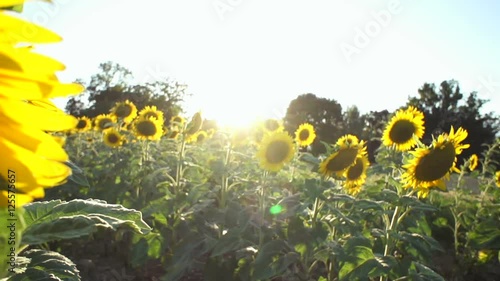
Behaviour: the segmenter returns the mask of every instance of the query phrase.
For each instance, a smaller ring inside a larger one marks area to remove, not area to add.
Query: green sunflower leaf
[[[44,202],[37,202],[25,205],[25,210],[24,219],[30,223],[23,234],[22,241],[25,244],[39,244],[61,239],[67,239],[81,237],[96,232],[98,228],[107,228],[115,230],[122,227],[127,227],[138,233],[143,234],[149,233],[151,229],[142,219],[142,214],[138,211],[124,208],[123,206],[114,204],[108,204],[101,200],[83,200],[77,199],[67,202],[63,202],[59,200]]]
[[[66,257],[56,252],[41,250],[35,248],[24,253],[24,257],[28,258],[30,261],[25,271],[12,276],[7,280],[12,281],[44,280],[80,280],[79,271],[74,263]]]

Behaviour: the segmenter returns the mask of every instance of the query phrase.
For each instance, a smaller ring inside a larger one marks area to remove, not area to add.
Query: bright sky
[[[38,51],[51,55],[66,64],[67,68],[59,77],[67,82],[79,78],[87,79],[96,72],[100,63],[110,60],[119,63],[132,71],[139,82],[162,77],[167,77],[187,84],[192,96],[186,101],[185,108],[189,114],[201,109],[206,117],[227,125],[246,123],[257,117],[283,117],[289,102],[301,94],[313,92],[316,96],[336,99],[344,108],[356,104],[361,112],[386,109],[392,110],[406,103],[408,96],[415,96],[418,88],[425,82],[439,83],[444,80],[456,79],[464,92],[478,91],[480,97],[490,99],[485,110],[494,111],[500,106],[500,1],[492,0],[476,1],[454,0],[394,0],[372,1],[324,0],[309,1],[287,0],[212,0],[198,1],[176,0],[54,0],[52,5],[41,2],[27,3],[23,15],[26,19],[50,28],[65,38],[62,43],[40,47]]]

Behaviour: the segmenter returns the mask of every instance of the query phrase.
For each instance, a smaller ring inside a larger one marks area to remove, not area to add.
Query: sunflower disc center
[[[346,148],[348,149],[343,149],[338,151],[337,155],[330,160],[327,164],[326,167],[327,171],[331,171],[333,172],[340,171],[345,169],[354,163],[355,160],[358,152],[358,148]]]
[[[304,141],[308,139],[310,135],[309,130],[305,129],[305,130],[300,131],[299,135],[299,139],[302,141]]]
[[[155,124],[150,121],[142,121],[144,122],[139,122],[136,126],[138,133],[144,136],[154,136],[156,133],[157,132]]]
[[[415,127],[413,123],[411,121],[407,120],[400,120],[396,122],[395,122],[389,134],[390,139],[395,143],[400,144],[404,143],[410,140],[415,132]]]
[[[112,133],[113,134],[109,134],[107,137],[108,141],[113,144],[115,144],[119,142],[119,138],[116,134]]]
[[[77,125],[76,128],[78,129],[82,129],[86,127],[87,122],[84,120],[79,120]]]
[[[455,154],[455,149],[454,144],[450,142],[439,148],[433,148],[427,155],[423,156],[417,165],[415,172],[415,178],[419,181],[434,181],[439,179],[445,176],[449,171],[453,167],[456,155]]]
[[[271,143],[270,143],[266,151],[266,160],[270,163],[275,164],[283,162],[287,157],[290,151],[290,149],[287,143],[283,141],[275,141]]]
[[[347,175],[347,179],[350,180],[356,180],[362,175],[363,171],[363,162],[361,158],[356,159],[356,163],[348,169]]]
[[[115,114],[119,117],[122,118],[128,117],[132,112],[132,109],[130,105],[122,105],[118,107]]]

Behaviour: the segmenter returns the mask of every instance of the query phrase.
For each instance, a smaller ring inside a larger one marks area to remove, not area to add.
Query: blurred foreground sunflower
[[[383,133],[382,141],[385,146],[392,146],[399,151],[407,151],[417,145],[417,143],[414,136],[419,139],[423,137],[424,133],[424,115],[414,107],[410,106],[407,110],[398,110],[386,127]]]
[[[449,178],[450,173],[454,171],[461,172],[456,168],[457,155],[461,154],[462,150],[468,148],[470,144],[462,144],[468,134],[466,130],[460,128],[455,132],[452,126],[449,134],[443,133],[436,139],[432,143],[430,147],[422,148],[418,148],[414,151],[410,152],[414,158],[402,167],[406,169],[402,176],[402,180],[406,188],[412,188],[417,190],[419,198],[425,198],[432,187],[437,187],[443,190],[446,190],[445,180]]]
[[[114,107],[110,110],[111,113],[119,119],[123,120],[124,123],[130,123],[137,115],[137,109],[135,105],[131,102],[128,100],[125,101],[116,103]]]
[[[288,133],[284,132],[276,132],[265,135],[261,142],[257,152],[257,157],[259,161],[261,168],[269,171],[276,172],[280,171],[284,166],[287,163],[291,161],[295,152],[295,146],[292,138]]]
[[[2,8],[23,4],[22,0],[12,0],[0,2],[0,154],[3,158],[0,162],[0,206],[5,206],[7,202],[9,183],[11,187],[15,177],[16,206],[21,206],[31,201],[35,198],[42,198],[45,194],[44,189],[63,183],[71,173],[71,169],[62,162],[68,161],[68,156],[57,140],[47,132],[66,131],[74,129],[77,124],[77,119],[65,113],[54,105],[49,99],[57,97],[63,97],[83,92],[83,86],[74,83],[64,84],[57,79],[56,72],[65,69],[63,64],[49,57],[32,52],[32,47],[25,46],[29,44],[58,42],[62,39],[56,34],[49,30],[5,13]]]
[[[163,133],[162,127],[162,123],[158,120],[152,117],[147,118],[141,117],[134,121],[134,133],[138,139],[147,140],[159,140]]]
[[[103,131],[103,140],[106,145],[113,148],[121,146],[123,144],[124,138],[115,128],[108,128]]]
[[[314,128],[311,124],[305,123],[299,126],[295,133],[295,139],[299,146],[305,147],[311,145],[315,139],[316,138],[316,134]]]

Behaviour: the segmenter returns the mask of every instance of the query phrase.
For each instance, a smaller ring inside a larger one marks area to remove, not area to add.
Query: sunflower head
[[[417,145],[415,137],[419,139],[423,137],[424,133],[424,114],[415,108],[410,106],[407,110],[398,110],[394,116],[393,116],[384,130],[382,140],[384,145],[393,147],[399,151],[407,151]]]
[[[461,154],[462,150],[469,147],[469,145],[460,143],[467,137],[467,131],[460,128],[455,132],[452,126],[449,134],[444,133],[434,140],[430,147],[418,148],[414,151],[410,152],[413,157],[408,163],[403,166],[406,170],[402,177],[405,188],[413,188],[418,190],[419,197],[426,197],[432,187],[437,187],[443,190],[447,190],[444,180],[448,179],[452,171],[460,172],[456,167],[457,155]]]
[[[305,123],[299,126],[295,133],[295,139],[298,144],[303,147],[308,146],[312,144],[316,137],[316,134],[314,128],[311,124]]]
[[[139,113],[138,117],[143,117],[147,119],[150,117],[152,117],[156,119],[161,121],[162,124],[164,121],[164,115],[162,111],[158,110],[156,106],[146,106],[146,107],[142,109]]]
[[[498,188],[499,187],[500,189],[500,171],[496,171],[495,176],[495,182]]]
[[[360,143],[358,138],[357,137],[353,135],[348,134],[341,137],[337,140],[336,145],[340,147],[341,148],[358,147]]]
[[[177,139],[177,138],[179,135],[179,131],[177,127],[171,127],[169,131],[168,132],[167,137],[170,139]]]
[[[121,119],[126,123],[130,123],[137,115],[137,109],[135,105],[131,102],[128,100],[124,101],[126,102],[120,102],[116,103],[114,107],[110,110],[112,114],[116,116],[117,118]]]
[[[147,140],[159,140],[161,137],[163,132],[162,127],[162,123],[158,120],[152,117],[147,118],[143,117],[135,119],[133,128],[135,134],[138,139]]]
[[[356,187],[361,187],[364,183],[366,179],[366,173],[369,166],[369,162],[366,155],[359,155],[356,159],[354,164],[346,169],[343,175],[345,177],[345,181],[344,186],[348,189]]]
[[[174,126],[183,127],[184,123],[185,123],[185,119],[183,117],[176,115],[177,116],[172,116],[170,120],[170,124]]]
[[[202,117],[201,112],[198,112],[194,114],[191,120],[187,125],[185,133],[188,135],[192,135],[199,131],[201,128],[203,124],[203,120]]]
[[[273,132],[275,133],[266,134],[262,140],[258,149],[257,154],[261,168],[266,170],[275,172],[279,171],[283,168],[285,164],[291,161],[295,152],[295,148],[292,137],[288,133],[284,132]]]
[[[92,123],[90,119],[87,117],[83,116],[76,119],[78,119],[78,122],[74,130],[78,132],[82,132],[90,130],[92,127]]]
[[[103,131],[103,140],[106,145],[110,147],[114,148],[118,147],[122,145],[124,141],[124,137],[114,128],[108,128]]]
[[[470,171],[474,171],[477,168],[479,160],[478,161],[478,156],[475,154],[474,154],[470,157],[469,162],[469,169]]]
[[[337,146],[337,150],[320,163],[319,169],[320,173],[327,177],[332,176],[341,177],[346,171],[350,167],[356,163],[356,158],[366,155],[366,148],[363,140],[357,145],[349,147]]]
[[[271,118],[264,120],[264,122],[262,124],[263,128],[268,132],[278,132],[283,131],[283,126],[282,126],[280,121],[276,119],[272,118]]]
[[[95,130],[97,130],[101,131],[108,128],[112,127],[116,122],[116,117],[115,115],[107,114],[100,114],[102,115],[98,115],[94,120],[94,126]]]
[[[187,143],[201,143],[207,139],[208,137],[208,133],[205,131],[199,131],[194,134],[189,136],[186,140]]]

